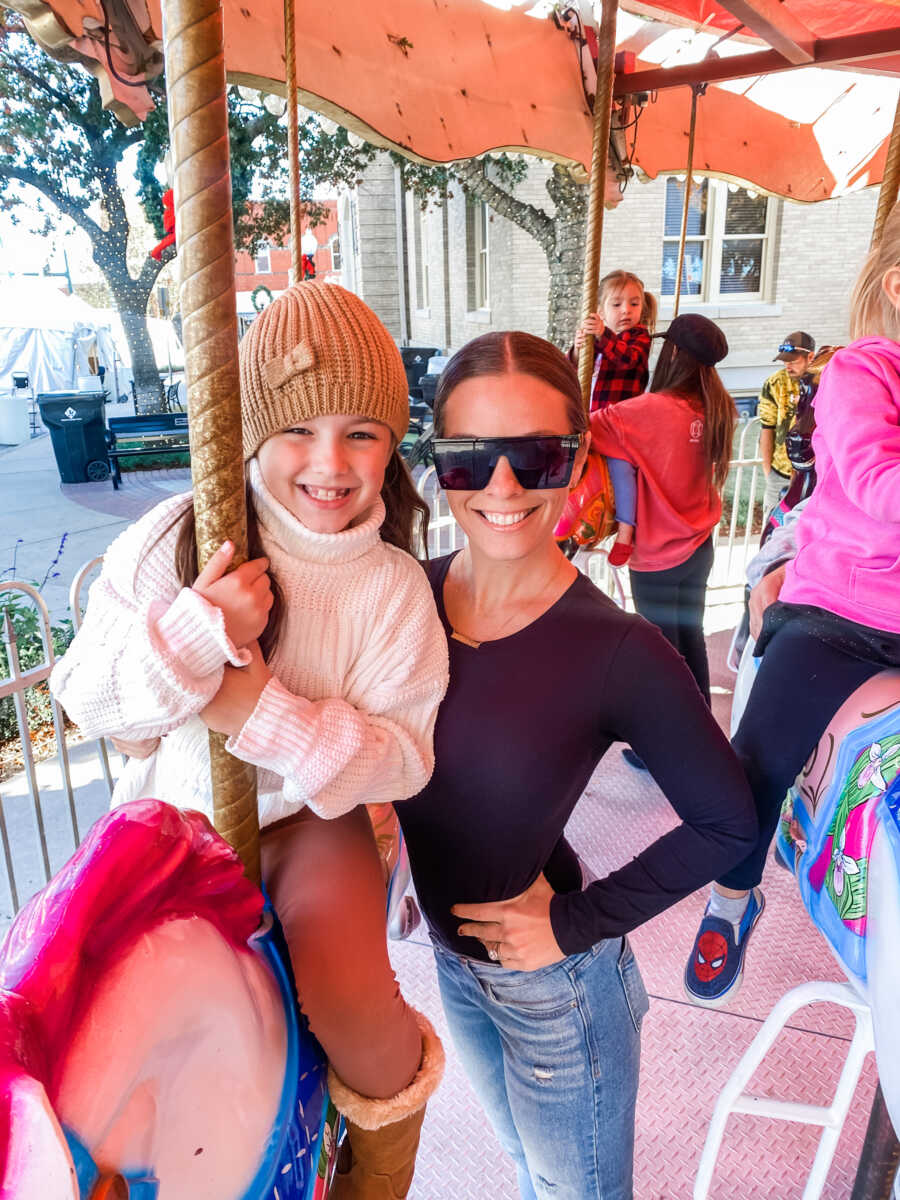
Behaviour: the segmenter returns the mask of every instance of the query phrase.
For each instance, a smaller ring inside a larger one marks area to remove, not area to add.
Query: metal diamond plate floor
[[[635,1158],[635,1200],[689,1200],[709,1119],[719,1091],[776,1000],[798,982],[844,977],[799,902],[793,879],[770,859],[763,885],[768,906],[755,934],[742,989],[728,1008],[713,1012],[692,1007],[682,996],[681,975],[706,898],[697,893],[635,932],[631,937],[652,1002],[644,1027]],[[443,1022],[430,951],[422,939],[392,945],[392,957],[407,998],[434,1018],[449,1053],[445,1082],[429,1107],[411,1200],[516,1200],[515,1177],[458,1065]],[[584,859],[599,873],[605,873],[675,823],[672,812],[652,779],[628,767],[614,747],[599,766],[569,825],[569,836]],[[710,1200],[800,1200],[820,1132],[816,1128],[737,1115],[729,1120]],[[833,1093],[852,1028],[852,1017],[829,1005],[817,1005],[798,1013],[751,1082],[751,1091],[815,1103],[826,1103]],[[869,1057],[823,1193],[825,1200],[849,1200],[875,1083],[874,1061]],[[726,724],[732,678],[720,667],[724,636],[709,638],[717,717]]]

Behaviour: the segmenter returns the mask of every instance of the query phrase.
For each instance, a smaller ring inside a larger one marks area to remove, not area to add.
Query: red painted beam
[[[816,40],[814,59],[806,63],[792,63],[773,50],[726,58],[712,57],[696,63],[670,68],[653,68],[616,76],[614,95],[621,96],[707,82],[715,82],[768,74],[795,69],[800,66],[838,67],[854,64],[864,71],[868,60],[879,60],[883,70],[893,55],[900,55],[900,27],[834,38]],[[900,60],[893,69],[900,75]]]
[[[815,35],[778,0],[719,0],[720,5],[729,12],[751,32],[767,42],[770,47],[796,66],[807,66],[812,64],[815,56]]]

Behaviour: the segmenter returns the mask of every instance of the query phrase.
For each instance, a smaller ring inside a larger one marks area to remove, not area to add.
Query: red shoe
[[[611,566],[617,567],[626,565],[632,555],[634,545],[616,541],[608,554],[608,560]]]

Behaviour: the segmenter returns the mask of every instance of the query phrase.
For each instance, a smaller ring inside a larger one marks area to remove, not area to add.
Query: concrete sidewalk
[[[82,564],[103,553],[112,540],[125,527],[167,496],[190,488],[190,471],[186,468],[125,473],[121,488],[116,492],[110,480],[101,483],[61,484],[49,435],[45,433],[21,445],[0,452],[0,583],[15,579],[41,584],[49,570],[60,574],[48,579],[41,590],[54,622],[68,616],[68,588]],[[50,569],[64,534],[67,538],[60,561]]]

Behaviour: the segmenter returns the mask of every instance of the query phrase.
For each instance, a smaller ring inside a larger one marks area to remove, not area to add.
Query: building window
[[[468,304],[469,312],[490,307],[489,237],[490,210],[486,203],[468,199],[466,206],[466,240],[467,262]]]
[[[332,270],[336,272],[341,271],[342,267],[341,249],[339,236],[334,234],[329,242],[329,248],[331,256]]]
[[[703,178],[693,182],[689,207],[681,294],[707,303],[765,299],[768,286],[776,201],[732,184]],[[685,182],[669,177],[666,184],[661,295],[665,297],[674,297]]]
[[[262,243],[258,249],[254,261],[255,274],[271,274],[271,247],[266,243]]]
[[[427,211],[417,207],[413,224],[415,267],[416,271],[416,307],[420,310],[426,309],[430,306],[429,248]]]

